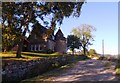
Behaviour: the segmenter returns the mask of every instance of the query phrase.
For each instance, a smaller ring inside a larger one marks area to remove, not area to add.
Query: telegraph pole
[[[104,56],[104,40],[102,40],[102,48],[103,58]]]

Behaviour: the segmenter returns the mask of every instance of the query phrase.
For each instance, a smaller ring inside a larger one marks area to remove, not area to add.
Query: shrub
[[[50,49],[48,49],[47,52],[49,54],[54,53],[54,51]]]

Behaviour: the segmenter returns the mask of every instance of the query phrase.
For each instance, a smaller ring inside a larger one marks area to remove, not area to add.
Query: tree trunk
[[[21,55],[23,44],[23,40],[21,40],[18,45],[18,47],[16,55],[17,58],[21,58],[22,56]]]
[[[74,54],[74,49],[72,52],[73,56]]]
[[[21,54],[23,46],[23,43],[26,32],[26,30],[24,30],[23,35],[21,37],[20,42],[19,42],[17,51],[16,56],[17,58],[21,58],[22,57]]]
[[[74,56],[74,49],[72,49],[72,53]]]
[[[83,49],[85,57],[86,55],[86,49],[84,45]]]

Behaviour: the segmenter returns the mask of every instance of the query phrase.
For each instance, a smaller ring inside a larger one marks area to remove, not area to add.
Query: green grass
[[[28,60],[41,58],[50,57],[55,57],[63,55],[64,54],[61,54],[57,52],[50,54],[41,53],[29,52],[22,52],[22,58],[16,58],[16,52],[14,51],[10,51],[12,52],[8,52],[2,53],[4,52],[0,53],[0,57],[4,60]]]
[[[61,54],[57,52],[50,54],[40,53],[28,52],[22,52],[22,55],[24,55],[36,57],[54,57],[62,55]]]

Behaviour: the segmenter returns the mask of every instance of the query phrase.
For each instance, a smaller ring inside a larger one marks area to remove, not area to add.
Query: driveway
[[[117,81],[117,79],[115,73],[115,69],[114,71],[115,67],[115,63],[107,61],[99,60],[87,60],[83,61],[80,61],[75,65],[71,68],[69,69],[64,73],[59,76],[56,77],[51,79],[53,81],[57,81],[64,82],[68,81],[66,82],[71,81]]]

